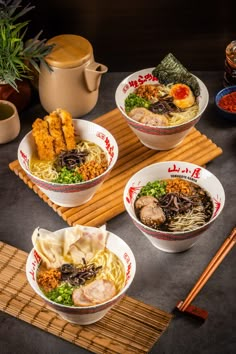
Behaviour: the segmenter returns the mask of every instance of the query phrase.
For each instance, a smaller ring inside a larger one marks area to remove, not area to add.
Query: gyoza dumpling
[[[79,264],[83,263],[83,258],[87,262],[94,257],[97,251],[104,249],[106,245],[107,235],[108,234],[106,230],[97,228],[88,228],[77,225],[75,227],[69,228],[55,233],[44,229],[38,228],[35,229],[32,236],[32,240],[34,247],[47,268],[59,268],[62,264],[67,263]]]
[[[82,234],[81,236],[75,243],[71,244],[70,251],[71,258],[73,259],[73,263],[77,264],[82,262],[83,257],[87,262],[99,251],[104,249],[106,245],[107,237],[108,234],[106,230],[101,229],[97,228],[88,228],[84,227],[82,230]]]
[[[63,262],[62,245],[63,247],[61,237],[57,236],[52,232],[49,231],[44,229],[38,228],[36,228],[33,233],[32,237],[32,241],[35,249],[42,259],[45,264],[47,268],[56,268],[60,267]]]
[[[83,264],[83,260],[84,258],[87,263],[93,256],[93,254],[91,253],[85,253],[79,249],[76,245],[72,245],[70,248],[70,254],[71,262],[76,265]]]
[[[65,257],[69,257],[71,247],[82,237],[83,233],[82,229],[77,225],[73,228],[67,229],[65,229],[65,233],[63,235],[64,244],[63,247],[63,256]]]

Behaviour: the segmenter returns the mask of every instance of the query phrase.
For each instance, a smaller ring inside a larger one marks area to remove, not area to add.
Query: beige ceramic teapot
[[[105,65],[95,62],[93,52],[92,46],[88,40],[80,36],[68,34],[64,34],[52,38],[46,43],[55,45],[51,53],[46,57],[46,61],[52,69],[52,71],[48,70],[45,65],[41,64],[39,79],[39,95],[41,104],[48,113],[58,108],[66,109],[74,118],[83,116],[92,110],[97,103],[100,83],[102,74],[106,73],[108,69]]]

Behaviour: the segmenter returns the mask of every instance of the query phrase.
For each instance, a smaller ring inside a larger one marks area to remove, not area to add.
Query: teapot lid
[[[62,34],[64,35],[59,35],[52,38],[46,42],[50,45],[55,44],[55,46],[49,55],[47,55],[45,59],[49,65],[54,67],[61,68],[71,68],[79,66],[86,62],[90,59],[93,54],[93,50],[92,46],[88,40],[80,36],[76,35],[66,34]]]

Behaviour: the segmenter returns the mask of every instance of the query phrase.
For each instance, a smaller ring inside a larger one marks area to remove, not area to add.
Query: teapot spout
[[[107,66],[104,65],[99,63],[93,62],[86,67],[84,72],[85,76],[85,79],[88,89],[90,92],[95,91],[99,88],[100,83],[102,74],[106,73],[108,70]]]

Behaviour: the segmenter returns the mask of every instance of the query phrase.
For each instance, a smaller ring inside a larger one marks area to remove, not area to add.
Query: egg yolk
[[[172,89],[171,92],[174,98],[180,100],[178,99],[183,99],[187,97],[189,95],[189,91],[190,91],[188,86],[184,85],[177,84],[179,85],[175,85]]]
[[[190,87],[184,84],[176,84],[174,85],[173,85],[170,91],[170,95],[174,98],[174,101],[173,101],[176,106],[182,109],[188,108],[192,106],[194,104],[195,100],[195,99],[191,90]]]

